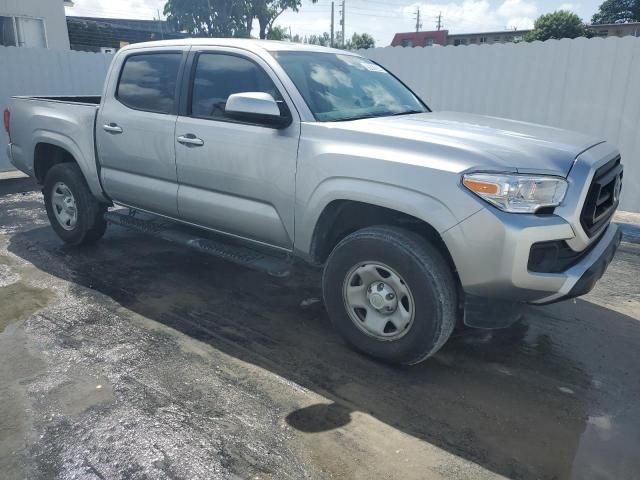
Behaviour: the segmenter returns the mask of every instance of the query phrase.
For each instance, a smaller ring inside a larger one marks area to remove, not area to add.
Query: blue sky
[[[460,33],[503,30],[507,28],[530,28],[538,15],[560,9],[572,10],[588,22],[600,4],[600,0],[564,0],[560,2],[548,0],[437,0],[428,2],[401,0],[347,0],[346,32],[348,37],[354,32],[367,32],[373,35],[378,46],[389,45],[394,33],[415,30],[415,12],[420,6],[422,30],[435,29],[437,15],[441,12],[443,27],[453,33]],[[67,14],[73,15],[152,19],[157,17],[157,11],[161,11],[166,0],[75,0],[76,7],[67,8]],[[292,33],[302,35],[319,34],[330,29],[330,16],[331,0],[320,0],[315,5],[309,0],[304,0],[299,13],[287,12],[280,17],[276,23],[291,28]],[[336,29],[339,28],[339,4],[336,2]]]

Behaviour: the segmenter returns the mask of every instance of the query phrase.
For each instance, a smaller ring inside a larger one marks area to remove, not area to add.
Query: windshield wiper
[[[426,110],[405,110],[407,111],[397,112],[390,115],[392,116],[396,116],[412,114],[425,113],[426,113]]]
[[[402,112],[390,113],[389,112],[371,113],[365,114],[353,117],[348,117],[330,120],[334,122],[349,121],[364,119],[386,117],[404,115],[411,114],[426,113],[426,110],[407,110]]]

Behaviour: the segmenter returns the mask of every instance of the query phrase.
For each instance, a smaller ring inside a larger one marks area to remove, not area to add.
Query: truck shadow
[[[332,403],[314,405],[286,414],[286,420],[293,428],[309,433],[338,429],[350,422],[352,411],[364,412],[408,434],[497,473],[513,478],[584,478],[597,471],[618,479],[638,470],[640,461],[624,452],[638,450],[640,419],[630,413],[639,394],[637,351],[640,340],[639,321],[582,300],[528,310],[525,320],[506,330],[497,332],[460,330],[433,359],[412,368],[391,367],[353,352],[333,331],[321,303],[308,300],[320,297],[318,271],[302,267],[290,279],[277,279],[113,227],[100,244],[78,250],[61,245],[48,226],[15,233],[11,238],[8,250],[46,272],[104,294],[129,310],[171,327],[242,360],[271,371],[329,399]]]

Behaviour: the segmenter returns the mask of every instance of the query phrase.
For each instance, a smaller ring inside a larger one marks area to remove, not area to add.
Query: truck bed
[[[12,143],[10,147],[10,159],[15,167],[32,176],[37,176],[34,160],[39,144],[45,144],[64,149],[71,154],[85,175],[89,187],[96,197],[102,198],[102,190],[98,177],[98,168],[94,145],[95,137],[95,123],[101,96],[17,96],[11,98],[10,103]]]

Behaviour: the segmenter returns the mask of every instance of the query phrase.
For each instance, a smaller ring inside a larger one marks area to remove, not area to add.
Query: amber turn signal
[[[479,194],[483,194],[494,195],[498,193],[498,185],[491,183],[474,180],[467,178],[463,179],[463,184],[470,190],[474,192]]]

